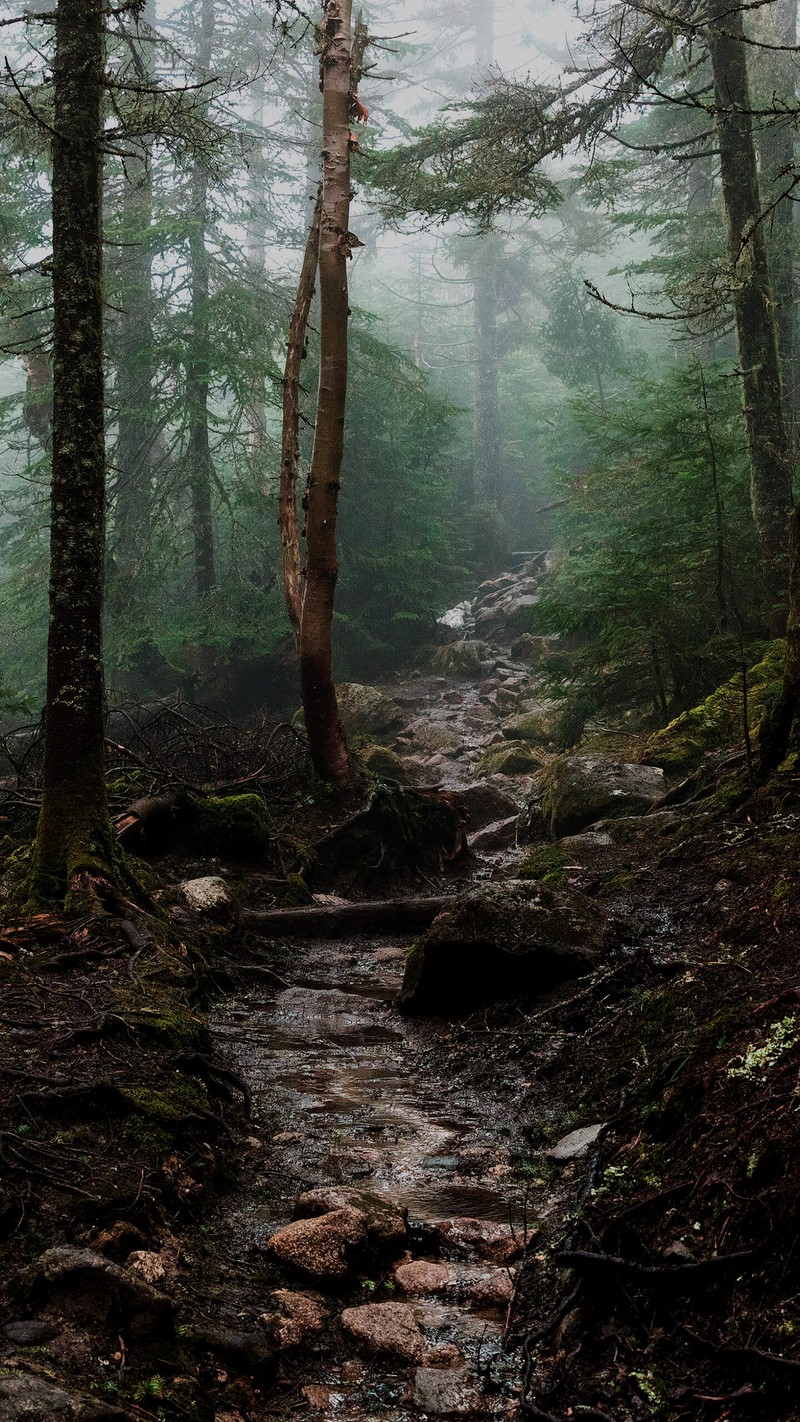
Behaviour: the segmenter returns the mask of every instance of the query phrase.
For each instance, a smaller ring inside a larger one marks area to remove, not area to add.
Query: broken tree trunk
[[[264,936],[317,937],[335,937],[359,932],[380,933],[410,932],[429,926],[437,916],[455,902],[451,896],[430,896],[411,898],[357,902],[335,905],[311,905],[298,908],[257,911],[243,911],[240,918],[242,925]]]

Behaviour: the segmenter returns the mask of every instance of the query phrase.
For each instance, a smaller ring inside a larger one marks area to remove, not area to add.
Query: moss
[[[207,1093],[200,1083],[190,1081],[176,1072],[176,1080],[167,1087],[157,1090],[142,1086],[131,1087],[124,1090],[121,1095],[134,1111],[148,1119],[174,1126],[190,1112],[206,1114],[210,1108]]]
[[[379,780],[388,780],[404,783],[407,779],[406,769],[400,755],[388,748],[378,744],[373,744],[368,746],[361,752],[360,757],[362,763],[369,774]]]
[[[493,774],[532,774],[542,767],[542,762],[525,743],[506,742],[491,746],[484,752],[477,766],[478,773],[482,775]]]
[[[612,897],[618,894],[630,892],[636,885],[637,877],[633,872],[625,870],[619,870],[602,877],[598,886],[597,893],[599,897]]]
[[[743,687],[741,674],[737,674],[698,705],[682,714],[648,740],[642,757],[643,763],[657,765],[668,772],[685,775],[699,766],[707,752],[726,748],[737,749],[743,744]],[[760,724],[780,693],[782,684],[785,643],[781,639],[768,645],[760,661],[748,670],[748,718],[751,735],[755,737]]]
[[[180,1009],[153,1011],[143,1008],[137,1016],[135,1024],[138,1029],[157,1039],[163,1040],[165,1044],[186,1050],[201,1050],[207,1048],[209,1040],[208,1031],[203,1021],[192,1016],[188,1009]]]
[[[209,855],[247,859],[260,859],[266,854],[270,840],[269,822],[263,800],[257,794],[243,794],[227,797],[208,797],[197,802],[194,810],[192,836],[198,847]]]
[[[557,843],[549,843],[535,846],[517,868],[517,877],[523,879],[536,879],[555,888],[562,886],[566,878],[565,867],[568,861],[568,856],[563,846]]]
[[[432,670],[449,677],[465,676],[470,677],[481,674],[483,661],[489,656],[489,648],[483,642],[460,641],[439,647],[435,650],[431,659]]]

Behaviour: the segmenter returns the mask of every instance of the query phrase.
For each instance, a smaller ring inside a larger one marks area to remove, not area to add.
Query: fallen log
[[[311,905],[295,908],[241,911],[240,921],[243,926],[261,935],[273,937],[337,937],[352,933],[405,933],[429,926],[440,913],[454,902],[453,896],[429,896],[387,900],[379,900],[330,905]]]

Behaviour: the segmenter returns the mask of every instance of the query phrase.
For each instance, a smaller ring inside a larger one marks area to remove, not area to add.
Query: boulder
[[[341,1316],[341,1326],[355,1341],[359,1351],[368,1356],[409,1363],[418,1362],[422,1357],[425,1345],[423,1336],[409,1307],[401,1302],[364,1305],[346,1309]]]
[[[408,1236],[407,1221],[407,1210],[370,1193],[354,1188],[337,1185],[317,1188],[306,1191],[299,1195],[295,1203],[295,1219],[316,1218],[329,1212],[346,1209],[359,1210],[366,1217],[367,1243],[373,1249],[391,1254],[400,1252],[405,1248]]]
[[[267,1251],[282,1263],[320,1281],[337,1281],[345,1279],[354,1272],[357,1258],[367,1244],[367,1218],[360,1210],[347,1207],[334,1210],[317,1217],[299,1219],[277,1230],[266,1243]]]
[[[519,807],[515,799],[503,790],[486,781],[477,780],[469,786],[454,792],[454,797],[467,812],[469,829],[473,832],[492,823],[506,819],[518,813]]]
[[[431,754],[440,752],[446,755],[461,749],[463,740],[456,730],[446,724],[421,718],[412,722],[405,731],[401,740],[409,742],[414,751],[421,751]]]
[[[659,767],[613,761],[589,756],[569,755],[560,757],[548,768],[543,789],[542,811],[546,831],[556,837],[578,833],[598,820],[647,811],[663,797],[666,790],[663,771]]]
[[[329,1314],[324,1300],[319,1294],[280,1289],[273,1292],[272,1298],[275,1305],[275,1310],[262,1316],[261,1323],[273,1340],[277,1349],[282,1352],[298,1347],[323,1332]]]
[[[534,667],[539,667],[550,652],[554,650],[554,638],[547,636],[537,636],[528,632],[524,632],[511,643],[510,651],[513,658]]]
[[[361,752],[360,757],[362,763],[369,774],[380,780],[393,780],[404,784],[407,779],[407,770],[401,757],[394,751],[381,745],[374,744],[368,746]]]
[[[218,921],[230,920],[234,914],[234,904],[225,882],[221,877],[210,875],[183,881],[179,886],[180,893],[188,908],[193,912]]]
[[[23,1278],[24,1289],[34,1302],[56,1303],[73,1318],[94,1322],[101,1318],[113,1328],[127,1328],[134,1339],[157,1334],[163,1343],[171,1334],[175,1306],[172,1299],[117,1263],[89,1249],[64,1245],[51,1248],[44,1252],[26,1272]]]
[[[437,648],[431,660],[431,664],[434,670],[449,677],[458,677],[473,678],[479,676],[491,655],[490,647],[483,641],[465,640]]]
[[[355,683],[346,683],[337,687],[337,699],[340,718],[345,732],[349,737],[376,740],[392,739],[403,723],[403,714],[398,704],[378,688]]]
[[[589,971],[596,963],[606,938],[606,918],[595,903],[575,891],[556,891],[533,881],[512,880],[479,888],[456,898],[412,948],[407,961],[399,1004],[405,1012],[452,1013],[516,992],[537,993],[560,981]]]
[[[484,751],[478,763],[478,772],[483,775],[496,774],[506,775],[533,774],[542,767],[542,760],[534,754],[525,742],[510,742],[505,740],[498,744],[492,745]]]
[[[445,1257],[479,1259],[485,1260],[495,1265],[505,1265],[520,1257],[523,1251],[522,1237],[514,1233],[510,1226],[499,1222],[468,1217],[459,1217],[437,1224],[437,1230],[441,1252]]]
[[[469,837],[470,848],[479,853],[505,849],[513,846],[516,840],[517,814],[504,819],[497,821],[485,827]]]
[[[500,727],[503,737],[510,741],[520,741],[543,745],[550,743],[554,735],[557,716],[552,707],[541,705],[534,709],[524,710],[501,721]]]
[[[397,1266],[394,1271],[394,1280],[397,1286],[403,1293],[414,1296],[441,1292],[447,1288],[450,1281],[450,1272],[446,1265],[435,1261],[423,1260],[414,1260]]]
[[[412,1396],[415,1406],[424,1414],[431,1416],[458,1416],[472,1418],[489,1411],[489,1399],[479,1388],[473,1375],[464,1367],[451,1368],[424,1366],[415,1369]]]
[[[4,1422],[132,1422],[133,1414],[117,1406],[67,1391],[51,1381],[36,1374],[10,1371],[0,1375],[0,1419]]]
[[[597,1140],[604,1128],[604,1123],[597,1123],[576,1129],[563,1137],[551,1148],[545,1152],[548,1157],[556,1161],[565,1162],[585,1156],[588,1152],[590,1146]]]

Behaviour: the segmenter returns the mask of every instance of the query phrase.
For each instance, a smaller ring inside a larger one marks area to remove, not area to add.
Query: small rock
[[[465,1297],[475,1308],[505,1308],[513,1297],[514,1287],[513,1280],[507,1269],[497,1267],[472,1277],[466,1276],[463,1285]]]
[[[200,1328],[195,1331],[194,1338],[199,1345],[218,1355],[234,1367],[252,1374],[270,1374],[274,1371],[275,1361],[274,1351],[262,1332],[233,1330],[221,1328]]]
[[[152,1251],[140,1250],[130,1253],[125,1261],[126,1267],[133,1269],[148,1284],[155,1285],[163,1281],[166,1273],[163,1261],[160,1255]]]
[[[59,1331],[58,1326],[46,1321],[33,1319],[29,1320],[18,1320],[10,1322],[3,1327],[3,1335],[17,1346],[26,1347],[37,1346],[53,1338]]]
[[[280,1289],[272,1293],[278,1312],[263,1315],[261,1322],[274,1339],[276,1345],[282,1352],[299,1346],[307,1340],[321,1333],[325,1327],[327,1312],[323,1299],[316,1294]]]
[[[191,910],[196,913],[219,920],[230,919],[233,915],[234,905],[224,880],[218,876],[205,876],[183,881],[179,886],[180,893]]]
[[[409,1307],[401,1303],[385,1303],[364,1305],[344,1310],[341,1316],[342,1327],[355,1341],[360,1350],[369,1356],[384,1357],[408,1363],[419,1361],[424,1351],[424,1338]]]
[[[447,1369],[454,1369],[464,1366],[464,1358],[459,1349],[453,1344],[444,1343],[426,1351],[422,1358],[423,1367]]]
[[[469,837],[470,846],[476,853],[508,848],[514,845],[516,837],[517,814],[503,820],[497,821],[478,831]]]
[[[33,1374],[10,1372],[0,1376],[0,1419],[4,1422],[132,1422],[132,1414],[111,1404],[99,1402],[81,1395],[68,1392],[43,1377]]]
[[[423,1367],[415,1370],[413,1386],[413,1404],[424,1413],[437,1416],[474,1416],[487,1410],[487,1399],[476,1387],[474,1378],[466,1368]]]
[[[557,1161],[569,1161],[585,1155],[590,1147],[598,1138],[606,1123],[596,1123],[576,1130],[564,1136],[550,1149],[545,1152],[548,1157]]]
[[[681,1239],[676,1239],[663,1250],[663,1257],[676,1259],[685,1263],[692,1263],[696,1262],[696,1257],[688,1246]]]
[[[301,1392],[311,1411],[325,1411],[329,1409],[331,1404],[332,1389],[323,1385],[309,1384],[301,1387]]]
[[[147,1242],[146,1237],[140,1229],[128,1221],[120,1220],[98,1233],[90,1244],[92,1248],[115,1257],[123,1259],[127,1257],[131,1251],[146,1248]]]
[[[394,1278],[399,1288],[405,1293],[411,1295],[420,1295],[439,1292],[446,1288],[449,1282],[450,1274],[446,1266],[437,1262],[422,1260],[416,1260],[395,1267]]]
[[[44,1298],[61,1302],[73,1318],[85,1318],[94,1323],[101,1313],[113,1318],[115,1326],[128,1326],[133,1336],[156,1333],[163,1342],[171,1330],[175,1304],[172,1299],[120,1265],[89,1249],[69,1246],[56,1246],[44,1252],[26,1272],[27,1289],[33,1301]]]
[[[274,1134],[271,1139],[274,1143],[283,1144],[287,1144],[299,1142],[302,1138],[301,1133],[294,1131],[285,1131]]]
[[[283,1262],[319,1280],[337,1280],[346,1278],[353,1270],[355,1257],[367,1243],[367,1219],[362,1211],[350,1207],[331,1211],[314,1218],[299,1219],[278,1230],[266,1243],[267,1251]]]
[[[451,1257],[476,1257],[498,1264],[506,1264],[522,1254],[522,1242],[512,1234],[511,1228],[498,1222],[463,1217],[440,1223],[437,1227],[443,1253]]]
[[[407,1211],[378,1196],[356,1188],[340,1186],[328,1186],[310,1190],[302,1193],[295,1202],[295,1218],[300,1219],[319,1216],[329,1212],[344,1209],[354,1209],[362,1212],[367,1222],[368,1243],[372,1248],[396,1253],[405,1247],[407,1240]]]

